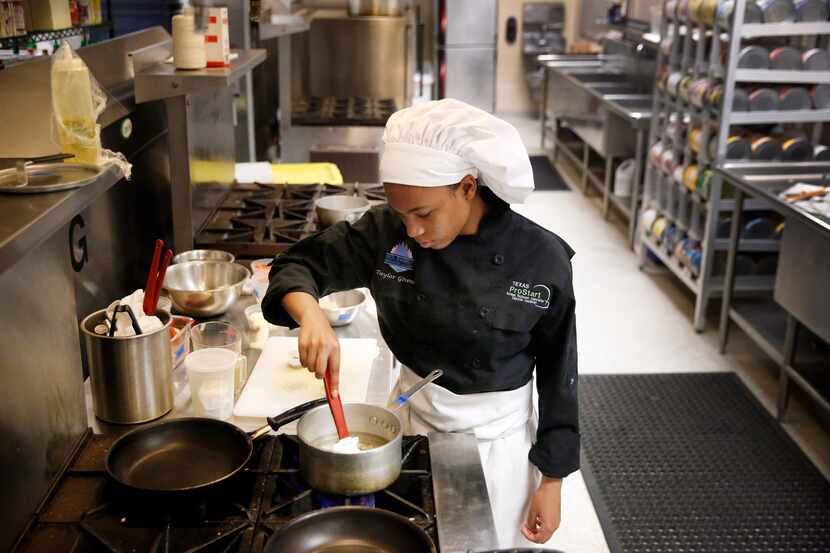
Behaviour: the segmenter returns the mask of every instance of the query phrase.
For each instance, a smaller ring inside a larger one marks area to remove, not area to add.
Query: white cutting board
[[[253,417],[260,418],[274,416],[305,402],[325,396],[323,383],[305,368],[292,368],[287,362],[297,354],[297,338],[273,336],[267,340],[260,356],[234,408],[234,415],[238,417]],[[341,351],[340,370],[340,395],[344,403],[365,402],[373,363],[379,352],[376,339],[355,339],[339,338]]]

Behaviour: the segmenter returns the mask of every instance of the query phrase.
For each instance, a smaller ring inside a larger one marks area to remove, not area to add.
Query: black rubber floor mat
[[[709,373],[705,374],[585,375],[580,377],[580,398],[583,474],[612,553],[781,553],[786,552],[827,553],[830,549],[830,484],[733,373]]]
[[[559,174],[557,170],[553,167],[546,156],[530,156],[531,165],[533,170],[535,189],[541,191],[570,191],[570,189]]]

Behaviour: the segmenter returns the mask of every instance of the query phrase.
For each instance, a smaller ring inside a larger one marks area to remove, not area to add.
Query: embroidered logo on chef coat
[[[550,306],[551,291],[547,286],[539,284],[535,285],[528,283],[517,281],[512,281],[506,293],[512,300],[529,304],[542,309],[546,309]]]
[[[412,252],[408,246],[402,242],[394,246],[386,255],[384,260],[387,265],[397,273],[408,271],[413,269],[414,265],[414,261]]]

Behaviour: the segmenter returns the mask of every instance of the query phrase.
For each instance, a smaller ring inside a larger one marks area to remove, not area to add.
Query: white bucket
[[[619,165],[615,173],[613,192],[616,196],[623,197],[629,197],[631,194],[636,163],[634,159],[627,159]]]

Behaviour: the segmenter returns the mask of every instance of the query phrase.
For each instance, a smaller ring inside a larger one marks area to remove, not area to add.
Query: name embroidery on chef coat
[[[512,300],[529,304],[542,309],[546,309],[550,306],[551,291],[547,286],[539,284],[533,285],[527,283],[513,280],[506,293]]]

